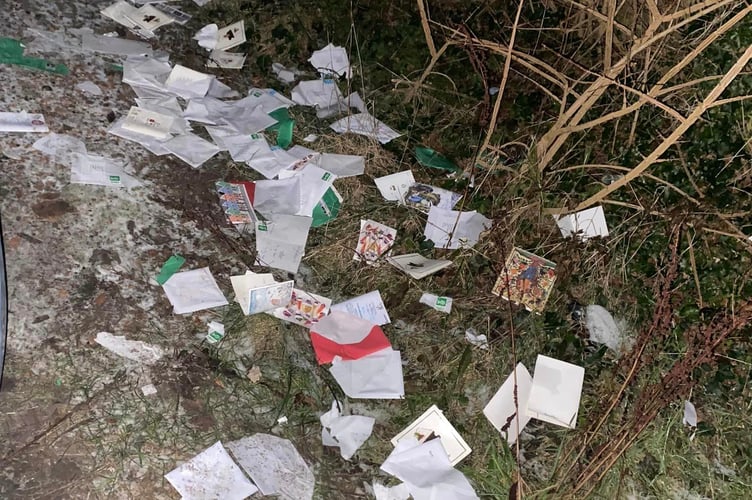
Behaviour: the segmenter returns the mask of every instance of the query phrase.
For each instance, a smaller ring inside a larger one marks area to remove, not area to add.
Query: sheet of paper
[[[452,298],[444,296],[438,296],[434,294],[427,293],[423,293],[419,301],[419,302],[432,308],[438,311],[448,314],[451,312],[452,305],[453,301]]]
[[[343,97],[335,81],[325,78],[316,80],[306,81],[299,82],[297,86],[292,89],[291,94],[291,99],[298,105],[326,108],[337,106],[340,101],[342,101]]]
[[[71,176],[70,180],[71,184],[84,184],[104,186],[130,188],[140,186],[142,183],[132,176],[124,172],[123,166],[116,163],[111,159],[96,155],[86,154],[75,155],[71,168]]]
[[[484,415],[511,445],[516,441],[520,433],[531,419],[527,413],[527,405],[532,384],[532,378],[526,367],[521,363],[517,363],[514,373],[510,374],[483,410]],[[517,404],[515,404],[515,373],[516,375],[516,393]]]
[[[395,447],[404,439],[416,439],[422,443],[429,441],[435,438],[439,439],[451,464],[454,466],[471,453],[471,449],[461,436],[446,418],[441,410],[434,404],[405,429],[392,439],[391,442]]]
[[[460,194],[444,189],[420,183],[416,183],[409,186],[404,198],[404,203],[408,206],[415,208],[427,214],[433,205],[434,206],[449,210],[453,208],[462,197]]]
[[[527,406],[527,415],[533,418],[571,429],[575,428],[584,378],[584,368],[579,366],[538,354]]]
[[[206,309],[227,305],[227,300],[218,286],[209,268],[204,268],[175,273],[163,286],[164,291],[173,306],[175,314],[184,314]]]
[[[138,363],[149,365],[155,364],[164,356],[165,352],[161,347],[140,341],[129,340],[122,336],[116,336],[106,332],[99,332],[95,340],[100,345],[117,355]]]
[[[199,72],[178,64],[176,64],[173,68],[165,82],[166,89],[176,94],[185,99],[198,98],[205,97],[209,89],[214,76]]]
[[[607,237],[609,233],[605,217],[604,211],[602,206],[598,206],[571,214],[562,216],[553,215],[563,237],[567,237],[574,236],[582,240],[586,240],[593,237]]]
[[[257,222],[255,226],[257,256],[256,261],[257,265],[281,269],[293,273],[297,273],[299,265],[305,252],[305,248],[312,219],[308,217],[283,214],[273,214],[270,220]]]
[[[220,151],[218,147],[212,143],[192,133],[179,135],[166,142],[162,143],[163,147],[173,154],[187,163],[194,168],[198,168],[204,163],[214,156]]]
[[[340,448],[341,456],[346,460],[350,460],[356,452],[366,441],[372,432],[375,421],[374,417],[370,417],[359,415],[341,415],[336,401],[333,401],[331,410],[321,415],[320,420],[322,427],[322,441],[325,446],[335,446]]]
[[[390,487],[385,486],[375,481],[372,486],[374,497],[375,495],[375,500],[410,500],[410,492],[407,484],[401,483],[398,485]]]
[[[244,21],[242,20],[218,30],[217,37],[217,43],[213,49],[225,51],[240,45],[246,41]]]
[[[319,167],[334,174],[339,178],[355,176],[363,174],[365,170],[365,159],[363,156],[323,153],[314,160]]]
[[[330,126],[335,132],[342,133],[352,133],[377,139],[380,143],[385,144],[402,135],[367,113],[361,113],[350,115],[334,122]]]
[[[232,276],[231,280],[236,300],[240,305],[245,315],[255,314],[273,310],[283,306],[289,303],[292,295],[293,281],[276,282],[271,274],[257,274],[249,271],[244,275]]]
[[[310,328],[329,313],[331,303],[331,299],[295,288],[294,287],[291,299],[287,306],[281,307],[270,312],[274,316],[282,320]]]
[[[250,482],[219,441],[213,445],[164,476],[180,494],[183,500],[202,500],[213,499],[234,500],[243,500],[258,491],[257,487]]]
[[[27,132],[42,133],[49,132],[49,129],[42,114],[27,113],[23,111],[21,112],[0,112],[0,132]]]
[[[348,56],[346,51],[343,47],[335,46],[330,43],[325,47],[314,52],[308,60],[322,75],[333,74],[340,76],[345,76],[349,79],[351,75],[351,69]]]
[[[108,133],[124,139],[136,142],[141,145],[154,154],[158,156],[167,154],[170,152],[163,145],[163,141],[149,135],[142,134],[123,128],[123,124],[125,121],[125,117],[122,117],[113,123],[107,131]]]
[[[132,19],[137,25],[145,30],[152,32],[163,26],[174,22],[174,18],[171,16],[150,5],[144,5],[136,10],[136,17]]]
[[[390,201],[396,201],[403,205],[405,196],[411,186],[415,184],[415,180],[411,170],[408,170],[373,179],[376,185],[385,200]]]
[[[51,156],[54,161],[70,167],[78,155],[87,155],[87,149],[85,144],[80,140],[74,137],[64,134],[50,133],[37,140],[33,143],[32,147],[46,155]]]
[[[135,55],[152,55],[153,51],[150,45],[140,41],[121,38],[104,36],[91,33],[84,33],[82,36],[82,48],[94,52],[106,54],[126,56]]]
[[[416,279],[421,279],[435,273],[452,265],[452,261],[441,259],[428,259],[417,253],[413,253],[390,257],[387,257],[386,260],[398,269]]]
[[[403,399],[405,393],[404,389],[403,370],[400,352],[387,348],[355,360],[346,360],[336,357],[332,360],[330,372],[348,397],[359,399]]]
[[[132,106],[122,125],[124,129],[141,134],[164,140],[171,137],[170,132],[174,121],[174,117],[162,114],[134,106]]]
[[[227,444],[227,448],[258,487],[262,495],[269,496],[277,496],[281,500],[312,500],[314,491],[315,481],[313,472],[290,441],[273,435],[259,433]]]
[[[360,261],[364,261],[369,264],[375,263],[381,256],[388,255],[395,242],[396,236],[396,229],[387,226],[371,220],[361,220],[360,230],[353,260]]]
[[[210,53],[206,63],[207,67],[215,68],[234,69],[241,69],[246,61],[246,54],[240,53],[232,53],[219,50],[215,50]]]
[[[123,63],[123,77],[122,81],[132,86],[144,87],[154,89],[164,93],[165,91],[165,82],[172,70],[167,57],[160,57],[148,55],[129,55]]]
[[[331,307],[332,311],[343,311],[380,326],[390,323],[390,318],[387,310],[382,298],[379,290],[375,290],[365,294],[336,304]]]
[[[426,239],[432,240],[437,248],[448,249],[457,249],[463,247],[472,247],[477,243],[481,232],[490,228],[492,221],[477,212],[462,212],[431,206],[424,233]]]

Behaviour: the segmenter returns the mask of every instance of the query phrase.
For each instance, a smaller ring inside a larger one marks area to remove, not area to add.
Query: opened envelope
[[[403,371],[400,351],[387,348],[356,360],[343,360],[339,357],[335,357],[330,368],[330,372],[348,397],[359,399],[403,399],[405,394],[404,387]]]
[[[380,327],[370,322],[341,311],[332,311],[330,315],[324,317],[312,326],[310,334],[312,343],[319,364],[331,363],[336,355],[345,360],[352,360],[361,358],[392,346]]]
[[[600,236],[605,237],[609,235],[607,224],[605,218],[604,211],[602,206],[598,206],[571,214],[562,216],[553,215],[560,230],[563,237],[575,236],[582,240]]]
[[[579,366],[538,354],[527,406],[527,416],[572,429],[575,429],[584,378],[584,368]]]
[[[532,378],[523,363],[518,363],[514,371],[505,381],[483,410],[484,415],[491,423],[507,440],[510,445],[514,443],[522,430],[531,418],[527,413],[527,405],[532,384]],[[517,404],[515,404],[515,381],[516,383],[516,392]]]
[[[257,274],[247,270],[246,275],[232,276],[231,281],[237,301],[240,305],[245,315],[249,315],[269,311],[284,306],[290,302],[293,288],[293,281],[276,282],[272,274]]]
[[[442,411],[435,405],[433,405],[404,430],[390,441],[396,447],[403,439],[416,439],[421,443],[429,441],[433,439],[439,438],[444,449],[452,465],[454,466],[471,453],[471,449],[444,415]]]

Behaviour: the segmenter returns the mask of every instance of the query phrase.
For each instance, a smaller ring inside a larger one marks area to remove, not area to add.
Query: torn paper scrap
[[[403,272],[415,279],[421,279],[435,273],[452,265],[452,261],[443,259],[428,259],[417,253],[413,253],[390,257],[385,257],[388,262]]]
[[[144,135],[150,136],[159,139],[166,139],[171,137],[170,132],[174,120],[173,116],[166,115],[134,106],[132,106],[122,125],[124,129]]]
[[[176,468],[164,476],[180,494],[183,500],[207,500],[212,499],[235,500],[243,500],[258,491],[257,487],[247,479],[243,472],[233,460],[219,441],[185,463]]]
[[[370,322],[374,324],[382,326],[391,322],[388,312],[382,298],[379,290],[374,290],[363,295],[352,298],[332,306],[332,311],[342,311]]]
[[[415,184],[415,179],[411,170],[408,170],[373,179],[383,198],[388,201],[396,201],[400,204],[404,203],[404,198],[410,187]]]
[[[514,443],[531,418],[526,411],[532,384],[532,378],[527,369],[522,363],[518,363],[513,373],[509,375],[496,393],[484,408],[483,413],[489,421],[502,435],[510,445]],[[516,385],[516,396],[515,393],[515,383]]]
[[[273,310],[269,313],[280,319],[309,328],[329,313],[331,303],[331,299],[318,295],[306,292],[293,287],[292,295],[289,303],[285,306]]]
[[[689,401],[685,399],[684,406],[683,424],[692,427],[697,427],[698,418],[695,406]]]
[[[331,410],[321,415],[320,420],[322,427],[322,441],[325,446],[335,446],[340,448],[341,456],[346,460],[350,460],[356,452],[365,442],[371,434],[376,420],[372,417],[357,415],[341,415],[336,401],[333,401]]]
[[[80,140],[74,137],[64,134],[50,133],[33,142],[32,148],[39,151],[48,156],[52,156],[53,160],[67,166],[72,166],[77,155],[84,155],[88,152],[85,144]]]
[[[337,74],[339,76],[345,76],[349,79],[351,76],[351,69],[348,56],[346,51],[343,47],[335,46],[330,43],[327,46],[314,52],[309,59],[309,62],[323,75]]]
[[[21,112],[0,112],[0,132],[23,132],[42,133],[49,132],[49,129],[42,114],[27,113],[23,111]]]
[[[542,312],[556,280],[555,263],[524,250],[515,247],[507,259],[492,290],[493,294],[523,306],[528,310],[534,312]]]
[[[174,309],[174,314],[184,314],[206,309],[227,305],[228,302],[216,282],[209,268],[204,268],[175,273],[168,281],[164,283],[163,288]]]
[[[443,209],[436,206],[430,207],[427,223],[424,232],[426,238],[433,241],[437,249],[457,249],[463,247],[472,247],[478,242],[481,233],[491,227],[491,221],[481,214],[474,211],[465,212]]]
[[[344,360],[338,356],[333,359],[330,369],[330,373],[348,397],[358,399],[402,399],[405,395],[402,363],[400,351],[387,348],[355,360]]]
[[[259,433],[227,444],[227,448],[235,458],[237,462],[253,480],[263,495],[268,496],[276,495],[282,500],[311,500],[313,496],[315,481],[313,472],[300,455],[295,447],[289,440],[268,434]]]
[[[282,214],[273,214],[269,221],[260,221],[255,224],[256,244],[256,265],[281,269],[291,273],[297,273],[301,261],[304,253],[312,218],[302,216]]]
[[[111,159],[96,155],[88,154],[78,154],[73,156],[73,160],[71,166],[71,174],[70,183],[129,188],[140,186],[142,183],[132,176],[124,172],[123,166],[116,163]]]
[[[90,94],[96,96],[102,96],[103,94],[101,88],[94,83],[88,80],[81,82],[76,85],[76,89],[85,93]]]
[[[147,397],[150,396],[157,394],[158,392],[157,388],[152,384],[148,384],[141,387],[142,394]]]
[[[419,302],[432,308],[438,311],[448,314],[451,312],[452,304],[452,298],[444,296],[438,296],[433,294],[427,293],[423,293],[419,301]]]
[[[193,39],[198,41],[198,45],[208,50],[214,50],[217,45],[219,29],[217,24],[212,23],[203,27],[194,35]]]
[[[365,158],[362,156],[324,153],[313,160],[317,165],[323,169],[334,174],[339,178],[355,176],[363,174],[365,170]]]
[[[194,168],[198,168],[204,163],[214,156],[219,152],[219,148],[212,143],[192,133],[185,134],[176,136],[161,144],[165,149],[187,163]]]
[[[374,482],[372,486],[374,496],[376,500],[410,500],[410,492],[407,484],[401,482],[399,485],[388,487],[377,482]]]
[[[361,224],[356,249],[352,260],[363,261],[369,264],[373,264],[383,255],[388,254],[395,242],[396,236],[396,229],[387,226],[371,220],[361,220]]]
[[[208,328],[207,334],[205,338],[211,344],[217,344],[224,338],[225,334],[225,328],[223,324],[215,321],[212,321],[207,324]]]
[[[245,29],[243,20],[242,20],[218,30],[216,41],[216,44],[213,49],[225,51],[242,44],[246,41]]]
[[[584,378],[584,368],[579,366],[538,354],[527,408],[527,415],[536,419],[572,429],[575,429]]]
[[[293,83],[299,73],[296,69],[292,68],[287,68],[283,65],[276,62],[272,64],[272,70],[276,76],[278,80],[284,83]]]
[[[429,441],[435,438],[439,439],[445,452],[451,463],[454,466],[471,453],[471,449],[465,441],[446,418],[441,410],[434,404],[405,429],[391,440],[392,445],[396,446],[404,439],[416,439],[421,443]]]
[[[250,315],[273,310],[283,306],[289,303],[292,295],[293,281],[276,282],[272,274],[259,274],[248,271],[244,275],[232,276],[231,280],[236,300],[240,305],[245,315]]]
[[[380,143],[385,144],[396,138],[401,136],[402,134],[396,132],[383,123],[367,113],[360,113],[345,117],[332,123],[330,126],[335,132],[342,133],[352,133],[377,139]]]
[[[416,183],[408,187],[404,197],[404,202],[407,206],[415,208],[427,214],[432,206],[444,209],[451,210],[463,196],[460,194],[444,189],[420,183]]]
[[[624,335],[621,328],[617,324],[610,312],[602,306],[596,305],[588,305],[585,309],[585,325],[589,335],[589,340],[596,343],[604,344],[610,349],[618,354],[622,349],[624,341]]]
[[[330,363],[337,356],[346,360],[352,360],[361,358],[378,351],[392,346],[380,327],[362,319],[341,311],[332,311],[329,315],[322,318],[311,327],[310,334],[311,341],[319,364]]]
[[[99,344],[117,355],[142,364],[150,365],[154,364],[166,354],[161,347],[153,345],[140,341],[127,340],[124,336],[116,336],[106,332],[99,332],[95,340]]]
[[[454,469],[446,455],[439,440],[435,439],[422,443],[411,437],[400,442],[382,465],[381,469],[403,481],[414,500],[475,500],[479,499],[467,478],[459,471]]]
[[[465,333],[465,339],[472,345],[480,348],[486,350],[489,346],[487,336],[483,334],[478,335],[476,330],[473,328],[468,328]]]
[[[553,216],[564,238],[574,236],[582,240],[585,240],[594,237],[605,237],[609,235],[607,224],[605,218],[604,211],[602,206],[597,206],[592,208],[571,214],[562,216]]]

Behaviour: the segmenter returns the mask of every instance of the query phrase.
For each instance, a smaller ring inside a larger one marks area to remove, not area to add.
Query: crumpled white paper
[[[343,47],[335,46],[330,43],[327,46],[319,50],[315,51],[309,59],[309,62],[321,73],[325,75],[334,73],[341,77],[345,75],[349,79],[351,76],[351,68],[347,52]]]
[[[331,410],[321,415],[320,420],[322,427],[322,441],[325,446],[336,446],[340,448],[341,457],[349,461],[355,453],[365,442],[371,435],[375,419],[371,417],[356,415],[352,415],[342,416],[338,408],[337,402],[333,400]]]
[[[117,355],[142,364],[153,365],[164,356],[164,351],[161,347],[153,345],[140,341],[127,340],[124,336],[116,336],[106,332],[99,332],[95,340],[99,344]]]

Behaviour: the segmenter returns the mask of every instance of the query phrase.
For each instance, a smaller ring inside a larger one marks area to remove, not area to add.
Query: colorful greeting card
[[[556,277],[555,270],[556,264],[548,260],[521,249],[514,248],[507,260],[492,290],[493,294],[523,306],[529,311],[541,312],[544,308],[554,284]]]

